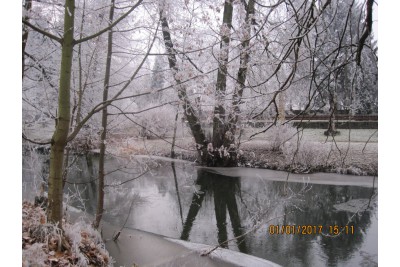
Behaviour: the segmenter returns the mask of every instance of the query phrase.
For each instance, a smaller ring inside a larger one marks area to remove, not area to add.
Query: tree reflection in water
[[[320,253],[315,248],[316,243],[321,250],[322,254],[326,261],[326,266],[336,266],[341,263],[349,261],[361,248],[371,223],[371,217],[377,208],[376,189],[372,188],[372,194],[362,187],[329,185],[317,185],[315,183],[309,193],[304,196],[304,201],[299,210],[295,210],[289,213],[285,217],[278,225],[302,225],[323,226],[323,234],[318,234],[304,235],[300,234],[292,235],[267,235],[267,239],[263,246],[263,251],[274,251],[270,255],[270,259],[286,266],[294,265],[301,266],[312,266],[314,258],[313,254]],[[363,199],[370,204],[367,208],[363,208],[356,212],[335,209],[334,204],[345,203],[353,199]],[[354,226],[354,233],[344,231],[340,234],[336,236],[328,234],[329,226]],[[291,184],[292,189],[300,188],[300,184]],[[290,257],[282,257],[282,255],[290,255]]]
[[[238,250],[287,266],[360,266],[362,261],[368,266],[375,266],[377,259],[377,241],[373,239],[377,234],[377,189],[358,186],[288,183],[287,194],[283,194],[284,183],[280,181],[271,181],[263,177],[255,178],[251,169],[239,177],[216,174],[209,169],[198,168],[182,163],[164,162],[162,167],[158,168],[134,182],[115,187],[107,187],[106,211],[104,219],[116,225],[122,225],[126,219],[132,199],[137,198],[128,226],[139,229],[185,240],[192,240],[209,245],[226,241],[230,232],[226,225],[231,223],[233,236],[240,236],[246,232],[251,232],[245,237],[238,240]],[[79,200],[74,197],[67,203],[79,209],[83,201],[87,213],[93,212],[96,202],[97,183],[93,179],[98,165],[97,158],[81,156],[68,173],[68,180],[77,184],[66,183],[65,190],[73,196],[80,195]],[[267,227],[271,225],[323,225],[326,235],[328,226],[343,226],[354,225],[354,234],[342,234],[336,237],[330,237],[319,234],[304,235],[294,234],[270,234]],[[337,210],[334,205],[363,200],[370,207],[357,212],[344,209]],[[137,173],[118,171],[107,176],[110,184],[123,182],[136,177]],[[107,163],[110,170],[119,169],[121,165],[136,168],[111,158]],[[47,170],[48,163],[43,162],[40,166],[44,176]],[[197,189],[195,193],[188,190],[194,183]],[[229,243],[230,248],[236,248],[235,244]],[[263,226],[253,231],[258,224]],[[229,211],[229,222],[226,218]],[[168,221],[164,216],[168,214]]]
[[[196,184],[200,186],[200,190],[193,194],[192,200],[184,226],[180,238],[183,240],[188,240],[192,226],[201,207],[203,201],[206,194],[213,196],[214,202],[215,213],[217,224],[218,242],[223,247],[228,248],[228,243],[223,243],[228,240],[226,216],[228,210],[234,236],[237,237],[236,242],[240,252],[247,253],[248,251],[244,237],[240,237],[243,233],[243,229],[241,225],[239,213],[236,198],[236,194],[240,194],[240,178],[238,177],[225,176],[209,172],[203,169],[199,169]]]

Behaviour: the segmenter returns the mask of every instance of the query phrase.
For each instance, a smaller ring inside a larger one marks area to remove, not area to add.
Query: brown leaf
[[[86,232],[82,231],[81,233],[81,237],[85,239],[87,239],[89,236],[90,235]]]
[[[63,258],[65,254],[62,252],[56,252],[55,255],[55,257],[59,258]]]
[[[40,216],[40,224],[45,224],[46,223],[46,219],[44,215],[42,213]]]

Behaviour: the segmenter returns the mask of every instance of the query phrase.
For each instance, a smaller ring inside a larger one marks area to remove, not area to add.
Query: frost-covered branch
[[[141,69],[147,59],[148,56],[151,50],[156,39],[157,32],[158,30],[158,26],[146,54],[138,66],[129,79],[119,91],[110,99],[106,101],[104,101],[98,104],[82,119],[80,123],[76,125],[75,129],[73,131],[68,137],[68,142],[74,139],[79,132],[80,130],[93,115],[102,110],[118,99],[118,98],[125,90],[131,83],[135,78],[138,73]]]
[[[123,15],[112,23],[107,27],[94,34],[91,35],[74,41],[74,44],[77,44],[88,41],[89,40],[99,36],[104,33],[110,30],[119,23],[137,8],[143,1],[144,0],[138,0],[138,2],[134,5]]]
[[[63,41],[63,39],[52,34],[36,26],[25,20],[22,21],[22,22],[29,27],[34,30],[51,39],[56,41],[60,44],[62,45]]]

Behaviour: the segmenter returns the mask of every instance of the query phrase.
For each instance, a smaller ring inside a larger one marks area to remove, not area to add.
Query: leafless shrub
[[[168,133],[172,133],[174,125],[174,119],[176,114],[176,110],[171,106],[163,106],[156,109],[152,109],[142,113],[138,122],[142,126],[139,126],[139,136],[148,138],[161,137],[166,137]]]
[[[283,153],[285,157],[286,163],[291,165],[293,169],[300,169],[304,170],[317,169],[318,167],[326,165],[328,154],[329,156],[329,149],[323,144],[315,142],[301,141],[299,142],[292,142],[288,145],[284,146]]]
[[[297,132],[295,128],[288,124],[284,124],[286,125],[281,125],[275,126],[269,129],[267,133],[269,141],[270,139],[271,141],[271,150],[274,151],[282,151],[283,147],[285,143],[286,142],[290,140],[295,136]]]
[[[360,175],[367,175],[367,172],[364,171],[357,167],[353,166],[350,166],[346,168],[341,167],[337,167],[336,170],[337,173],[339,174],[343,174]]]
[[[65,234],[70,239],[72,253],[77,256],[77,266],[87,266],[91,264],[95,264],[97,266],[110,266],[111,264],[109,253],[104,249],[104,244],[99,232],[97,231],[90,225],[81,220],[71,225],[69,224],[66,225]]]

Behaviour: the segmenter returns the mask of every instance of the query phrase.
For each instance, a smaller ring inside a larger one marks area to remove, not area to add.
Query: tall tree
[[[244,32],[243,37],[241,41],[240,48],[241,46],[240,55],[240,59],[238,72],[233,95],[232,105],[233,109],[229,116],[229,129],[235,137],[237,125],[239,121],[240,115],[240,106],[242,103],[242,99],[244,91],[246,87],[247,72],[248,72],[250,57],[250,52],[249,48],[253,22],[254,24],[255,2],[254,0],[249,0],[249,1],[246,7],[246,15],[244,27]]]
[[[227,138],[225,138],[225,133],[227,129],[225,123],[225,105],[227,74],[227,66],[229,58],[229,53],[230,47],[229,47],[231,36],[232,21],[233,11],[232,0],[226,0],[224,4],[223,21],[220,31],[221,39],[219,55],[218,62],[218,69],[216,85],[215,98],[215,102],[213,122],[213,128],[212,143],[214,148],[218,148],[222,146],[226,146],[230,144],[230,140]]]
[[[70,107],[70,91],[73,50],[74,45],[85,42],[97,37],[111,29],[130,14],[136,7],[140,5],[143,0],[140,0],[134,5],[124,14],[108,26],[95,33],[79,39],[75,41],[74,36],[75,0],[65,0],[64,11],[64,29],[62,39],[49,32],[45,31],[25,20],[22,22],[27,26],[60,44],[62,52],[61,61],[60,77],[58,95],[58,108],[56,124],[56,128],[51,139],[50,162],[48,198],[49,198],[48,207],[48,217],[49,221],[56,223],[62,228],[63,180],[62,182],[64,159],[64,151],[68,141],[73,140],[85,123],[97,112],[110,105],[112,101],[100,104],[87,115],[75,128],[73,132],[69,135],[70,120],[71,116]],[[113,99],[117,98],[122,92],[119,92]]]
[[[102,113],[100,145],[99,165],[98,178],[98,183],[97,206],[96,217],[94,223],[94,227],[98,228],[101,220],[104,208],[104,179],[105,175],[104,170],[106,144],[107,124],[107,107],[102,109]],[[113,31],[111,27],[108,33],[106,66],[104,82],[103,91],[103,102],[106,102],[108,99],[108,94],[110,79],[112,53]],[[115,0],[111,0],[111,3],[109,15],[109,24],[113,23],[114,15],[114,10]]]
[[[176,52],[171,38],[168,21],[167,20],[164,9],[165,1],[164,1],[159,4],[159,13],[161,22],[163,38],[165,47],[168,55],[169,66],[171,70],[177,85],[176,84],[179,99],[182,101],[183,110],[196,143],[196,147],[198,151],[200,160],[203,163],[207,161],[207,145],[208,143],[198,117],[196,114],[192,104],[188,96],[186,86],[181,80],[178,75],[179,69],[177,63]]]
[[[61,228],[62,224],[63,183],[62,180],[64,157],[64,151],[67,141],[70,123],[70,92],[71,72],[74,41],[74,26],[75,4],[75,0],[65,0],[64,23],[64,32],[62,40],[62,52],[58,104],[58,111],[55,131],[51,140],[50,165],[48,197],[49,198],[48,215],[48,219],[52,222],[57,222]]]
[[[178,95],[183,104],[185,117],[187,118],[190,128],[195,140],[199,155],[200,162],[204,165],[211,166],[236,166],[237,162],[237,149],[235,145],[235,133],[240,109],[241,99],[245,86],[247,67],[249,59],[248,48],[251,36],[251,24],[253,19],[254,9],[254,1],[250,0],[248,5],[246,5],[245,33],[240,48],[240,67],[238,72],[237,85],[235,86],[234,95],[232,102],[233,107],[230,114],[226,114],[226,108],[228,67],[230,46],[233,11],[233,1],[226,0],[224,4],[223,21],[220,30],[220,48],[218,60],[218,68],[215,95],[215,101],[213,117],[213,129],[212,140],[208,140],[200,123],[199,117],[188,97],[186,88],[177,74],[179,71],[176,58],[176,52],[172,41],[168,22],[165,9],[165,1],[159,5],[160,13],[160,17],[163,29],[163,38],[169,61],[169,65],[173,73],[178,89]]]

